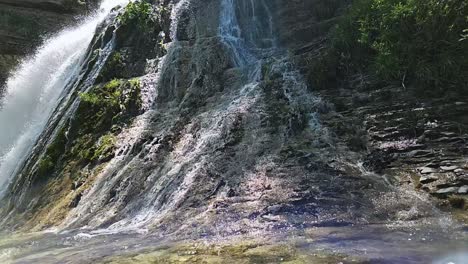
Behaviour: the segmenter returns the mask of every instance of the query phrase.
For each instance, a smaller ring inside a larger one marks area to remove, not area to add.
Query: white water
[[[225,44],[230,50],[232,53],[233,59],[236,66],[243,66],[252,60],[252,55],[248,53],[246,49],[245,44],[241,35],[241,29],[237,19],[235,8],[234,0],[223,0],[221,3],[221,8],[220,25],[219,32],[220,36]]]
[[[77,77],[87,49],[98,25],[108,15],[112,8],[120,4],[125,4],[129,0],[104,0],[99,11],[86,19],[78,26],[64,30],[51,38],[43,44],[34,55],[23,61],[18,70],[12,73],[6,84],[6,92],[0,111],[0,198],[5,191],[9,183],[20,167],[36,142],[61,98],[64,96],[63,92],[67,85]]]

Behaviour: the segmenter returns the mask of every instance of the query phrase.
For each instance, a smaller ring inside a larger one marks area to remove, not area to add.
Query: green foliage
[[[92,160],[107,160],[112,157],[115,146],[117,139],[114,135],[109,133],[105,135],[100,138],[95,146],[94,156],[93,154]]]
[[[432,94],[441,94],[449,90],[467,90],[468,62],[468,48],[466,40],[466,26],[468,22],[468,2],[461,0],[356,0],[335,30],[332,39],[333,49],[331,53],[339,62],[335,62],[342,72],[354,71],[358,69],[363,69],[387,82],[404,82]]]
[[[94,139],[92,135],[91,134],[87,134],[79,137],[74,140],[71,148],[69,157],[76,161],[82,162],[84,163],[91,162],[94,155],[93,144],[94,146]]]
[[[82,134],[91,133],[98,133],[108,131],[113,125],[117,125],[127,120],[129,115],[133,115],[137,113],[141,107],[140,90],[140,84],[138,79],[127,81],[115,79],[107,83],[96,87],[89,92],[80,94],[81,103],[76,116],[77,120],[80,124],[78,132]]]
[[[328,0],[324,1],[315,1],[313,10],[310,10],[312,16],[317,18],[318,21],[322,21],[328,19],[329,19],[335,16],[337,11],[342,4],[343,0]]]
[[[79,95],[81,100],[86,103],[91,105],[98,104],[100,103],[100,99],[97,95],[90,93],[80,93]]]
[[[0,9],[0,25],[3,27],[8,28],[8,31],[13,32],[22,36],[28,37],[32,40],[37,39],[45,30],[44,26],[38,23],[36,16],[29,16],[21,15],[17,13],[7,9]]]
[[[115,79],[105,84],[97,86],[87,93],[80,93],[81,102],[76,114],[74,125],[76,128],[75,132],[77,139],[73,147],[72,153],[77,156],[82,160],[92,162],[102,158],[108,157],[111,149],[116,140],[110,132],[117,133],[123,125],[129,121],[129,119],[138,114],[141,107],[140,88],[140,83],[138,79],[126,80],[121,80]]]
[[[146,30],[150,23],[152,18],[152,8],[151,4],[144,1],[138,1],[134,2],[130,2],[125,9],[125,10],[119,17],[120,23],[123,25],[134,25],[138,27],[143,30]]]

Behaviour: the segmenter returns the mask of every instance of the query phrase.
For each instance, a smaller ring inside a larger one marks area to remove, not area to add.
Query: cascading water
[[[235,64],[240,67],[258,62],[258,56],[270,49],[274,48],[276,43],[273,31],[273,18],[269,8],[265,1],[247,1],[223,0],[221,3],[221,10],[219,34],[221,38],[232,54],[232,58]],[[242,18],[242,25],[239,20],[238,15]]]
[[[269,5],[263,0],[223,0],[221,4],[221,13],[219,34],[231,53],[232,60],[236,66],[247,68],[247,72],[249,83],[245,87],[255,88],[259,83],[262,72],[262,65],[266,63],[270,63],[271,70],[281,74],[283,78],[283,83],[282,88],[286,96],[293,111],[300,112],[305,112],[309,121],[308,125],[321,134],[327,134],[327,131],[322,129],[320,122],[315,116],[314,108],[316,108],[323,104],[322,100],[318,97],[313,96],[307,92],[307,87],[298,70],[293,66],[288,57],[278,45],[274,32],[274,18]],[[243,20],[238,20],[240,16]]]
[[[195,119],[202,123],[203,131],[198,139],[183,138],[166,160],[156,163],[150,161],[154,159],[161,159],[158,152],[164,149],[160,142],[166,137],[171,138],[172,121],[168,122],[161,115],[165,112],[173,121],[179,118],[171,115],[174,109],[165,109],[163,105],[156,104],[135,120],[129,129],[119,135],[119,145],[116,156],[102,171],[93,187],[83,195],[77,207],[72,210],[63,223],[62,228],[69,228],[83,226],[94,234],[102,234],[138,231],[145,231],[154,223],[172,214],[179,204],[183,203],[197,187],[196,177],[201,173],[211,158],[208,154],[212,146],[224,141],[224,131],[233,125],[230,116],[246,115],[249,108],[255,108],[261,100],[262,67],[266,57],[276,50],[271,23],[273,19],[265,2],[223,0],[220,4],[220,23],[217,36],[227,48],[229,54],[223,54],[232,62],[233,66],[240,69],[243,81],[232,88],[232,94],[222,99],[205,113],[199,115]],[[178,89],[177,76],[171,76],[172,62],[180,55],[177,51],[182,45],[177,39],[178,17],[190,3],[186,1],[179,1],[172,11],[171,35],[174,42],[170,44],[168,54],[160,60],[157,72],[146,86],[154,86],[153,90],[160,90],[144,96],[143,101],[148,101],[147,96],[157,96],[163,88],[161,80],[168,77],[174,83],[172,89]],[[299,97],[307,103],[315,101],[305,93],[306,88],[291,64],[279,57],[273,60],[272,69],[284,75],[282,82],[290,100],[292,111],[298,111],[299,107],[293,102],[295,97]],[[135,195],[134,192],[141,192],[137,199],[123,200],[130,195]],[[152,140],[146,142],[142,137],[152,134]],[[144,186],[141,191],[134,188],[143,182]],[[238,16],[243,17],[243,24],[238,21]],[[134,149],[141,149],[141,153],[135,153]]]
[[[239,111],[243,112],[258,99],[259,92],[258,87],[261,80],[262,52],[268,51],[272,46],[262,49],[256,46],[272,36],[269,25],[264,33],[259,31],[262,26],[255,24],[244,29],[246,33],[255,37],[246,42],[237,19],[236,7],[238,3],[234,1],[222,0],[221,5],[219,35],[220,39],[229,49],[228,57],[233,61],[235,66],[243,68],[247,82],[240,87],[235,87],[238,92],[234,97],[211,110],[210,118],[204,115],[200,117],[203,121],[206,130],[197,142],[192,142],[188,140],[179,146],[184,149],[193,144],[193,149],[183,157],[175,154],[166,164],[162,163],[160,168],[153,168],[158,164],[151,164],[151,169],[143,169],[147,164],[161,147],[156,139],[146,143],[143,147],[134,145],[142,144],[139,138],[145,133],[164,134],[168,131],[158,131],[163,125],[162,121],[152,124],[162,112],[171,112],[160,108],[163,107],[156,104],[134,122],[131,128],[125,131],[119,137],[122,144],[116,151],[117,155],[100,174],[99,178],[92,188],[82,197],[79,205],[73,209],[64,222],[63,226],[67,228],[84,225],[88,229],[98,228],[111,219],[122,218],[104,229],[92,231],[93,234],[113,233],[146,230],[147,226],[172,213],[178,203],[182,203],[192,191],[196,175],[203,168],[205,161],[204,153],[216,142],[222,141],[223,133],[223,121],[226,117]],[[190,3],[187,1],[180,1],[173,7],[172,14],[171,35],[174,42],[169,45],[168,55],[161,59],[155,76],[147,86],[156,86],[156,90],[162,90],[161,79],[166,75],[170,74],[165,67],[173,67],[170,62],[178,56],[177,49],[181,47],[177,40],[178,20],[179,16]],[[132,185],[137,183],[144,180],[147,189],[135,200],[124,202],[118,198],[114,198],[109,202],[109,192],[114,196],[118,196],[114,190],[119,188],[120,196],[125,197],[130,192],[134,192]],[[263,18],[263,14],[268,14],[266,5],[262,5],[253,12],[251,7],[241,8],[249,20],[259,23],[263,21],[272,21],[271,17]],[[191,168],[183,175],[184,179],[180,186],[172,186],[184,167]],[[137,148],[143,148],[142,152],[138,155],[131,150]],[[254,16],[261,16],[255,12],[262,10],[262,19],[253,19]],[[131,214],[123,216],[122,211],[132,211]],[[143,101],[149,100],[145,95]],[[146,160],[140,160],[143,155]]]
[[[76,79],[82,66],[88,46],[94,35],[97,26],[106,17],[113,7],[128,2],[127,0],[104,0],[98,12],[83,21],[80,25],[70,29],[66,29],[50,39],[38,50],[36,54],[25,60],[7,81],[5,94],[0,112],[0,198],[5,191],[10,181],[33,148],[39,136],[43,131],[48,121],[61,98],[67,95],[64,91],[67,86]]]

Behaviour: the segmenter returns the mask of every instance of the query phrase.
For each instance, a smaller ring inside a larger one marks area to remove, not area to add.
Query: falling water
[[[248,54],[246,49],[245,44],[241,36],[241,30],[237,18],[235,11],[234,0],[223,0],[221,4],[221,15],[220,28],[219,33],[223,41],[232,53],[233,59],[236,66],[244,66],[250,59],[252,55]]]
[[[273,19],[272,14],[268,6],[264,0],[255,1],[251,0],[249,1],[223,0],[221,3],[221,13],[219,33],[221,38],[231,52],[235,64],[240,67],[257,62],[259,53],[264,53],[276,48],[276,43],[273,30]],[[242,17],[242,25],[238,18],[238,17]]]
[[[267,62],[271,62],[271,70],[283,76],[283,91],[288,100],[293,111],[308,113],[309,126],[314,130],[320,133],[327,133],[322,128],[320,121],[316,118],[314,109],[324,103],[321,99],[310,94],[307,90],[307,86],[300,73],[289,60],[288,56],[277,45],[274,30],[273,14],[265,0],[223,0],[221,4],[221,11],[219,35],[231,53],[232,60],[237,67],[242,67],[246,68],[249,82],[245,85],[244,90],[251,90],[258,86],[262,72],[262,65]]]
[[[76,78],[81,68],[88,46],[92,39],[97,26],[115,6],[128,2],[128,0],[106,0],[101,3],[100,11],[86,19],[78,26],[66,29],[50,39],[32,56],[24,61],[17,71],[13,72],[7,82],[5,94],[0,112],[0,197],[6,189],[10,181],[20,167],[27,155],[31,151],[61,98],[65,96],[64,92],[67,85]]]

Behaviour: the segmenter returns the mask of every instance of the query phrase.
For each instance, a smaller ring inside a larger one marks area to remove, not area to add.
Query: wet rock
[[[468,185],[468,175],[464,174],[466,175],[464,175],[457,180],[460,184],[461,185]]]
[[[439,190],[434,193],[435,195],[440,196],[445,196],[451,194],[457,193],[459,189],[458,187],[447,187],[449,188],[444,188]]]
[[[69,205],[69,208],[76,208],[81,200],[82,196],[82,193],[79,193],[79,194],[75,196]]]
[[[460,196],[454,195],[450,195],[452,196],[448,197],[448,201],[449,203],[453,208],[464,209],[465,207],[466,202],[464,198]]]
[[[419,181],[422,184],[428,184],[430,183],[439,180],[437,179],[439,178],[434,175],[425,175],[427,176],[422,176]]]
[[[410,151],[407,155],[407,157],[412,157],[410,158],[417,157],[430,157],[434,156],[434,152],[433,154],[432,151],[426,150],[412,150],[414,151]]]
[[[434,169],[429,167],[422,167],[417,170],[422,174],[428,174],[438,172]]]
[[[82,181],[74,181],[71,186],[72,191],[73,190],[76,190],[82,186],[84,182]]]
[[[468,185],[465,185],[461,187],[458,189],[458,194],[468,194]]]
[[[446,171],[444,172],[449,172],[454,171],[459,168],[456,166],[441,166],[441,170]]]

